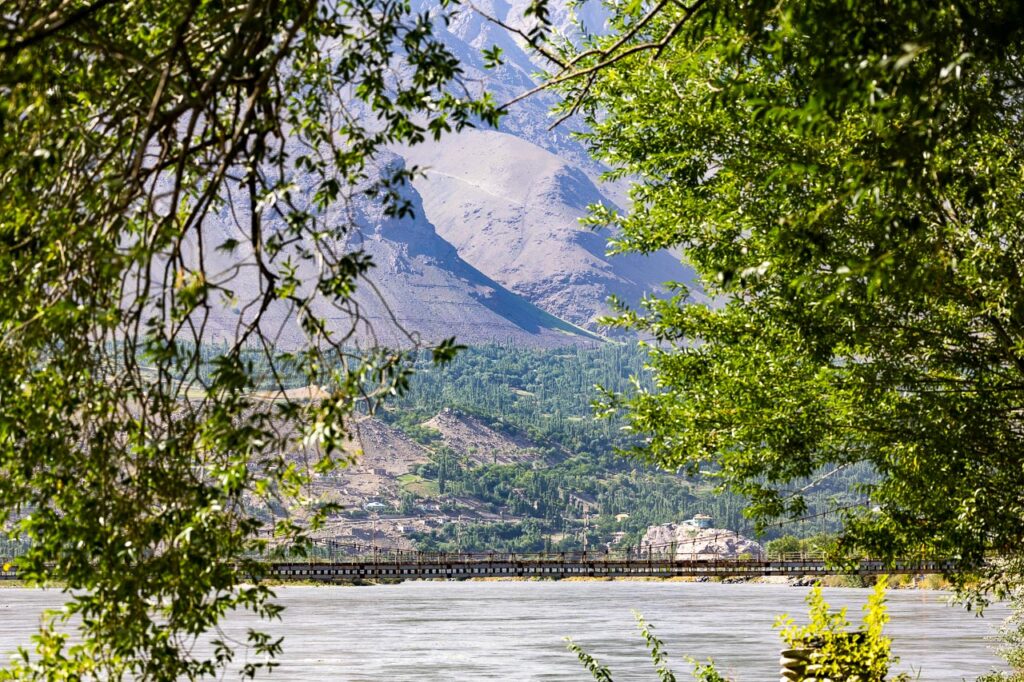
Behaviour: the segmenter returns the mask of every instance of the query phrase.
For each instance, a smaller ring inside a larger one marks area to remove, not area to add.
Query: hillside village
[[[519,536],[545,521],[541,503],[524,486],[509,489],[510,502],[498,503],[486,492],[469,490],[444,476],[444,457],[456,461],[458,469],[486,478],[492,470],[557,472],[558,464],[567,460],[570,454],[537,444],[519,431],[495,429],[479,417],[447,407],[419,425],[435,437],[428,443],[419,442],[381,419],[369,418],[360,421],[351,447],[351,464],[318,478],[313,493],[320,501],[338,504],[342,509],[316,535],[343,544],[406,550],[431,548],[430,538],[455,533],[456,547],[468,551],[484,549],[477,539],[481,528],[497,528],[507,537]],[[561,526],[556,530],[548,523],[540,544],[522,549],[557,549],[606,548],[636,547],[639,552],[665,553],[670,545],[682,554],[729,556],[760,552],[760,546],[733,532],[709,528],[711,517],[700,513],[684,522],[647,525],[631,523],[633,507],[611,508],[595,494],[561,487],[554,495],[562,504]],[[461,538],[463,528],[473,528],[477,533]],[[684,491],[686,484],[680,480],[676,484]]]
[[[617,421],[595,419],[591,403],[598,384],[618,391],[642,370],[642,350],[609,344],[595,349],[525,349],[512,346],[471,346],[443,368],[419,363],[408,392],[391,400],[375,415],[361,415],[352,425],[345,466],[314,476],[309,501],[335,504],[338,509],[315,534],[345,544],[431,551],[568,551],[608,548],[649,548],[660,552],[673,545],[688,553],[727,555],[758,552],[753,533],[742,513],[743,499],[717,489],[714,479],[666,471],[621,454],[631,442]],[[810,502],[812,509],[845,505],[866,473],[853,468],[827,480]],[[835,517],[821,516],[815,522],[770,531],[757,540],[764,543],[778,534],[813,535],[830,529]],[[705,517],[718,531],[692,538],[684,537],[685,521]],[[317,390],[294,388],[292,398],[318,400]],[[287,510],[267,508],[263,511],[266,525]],[[303,508],[289,510],[302,517]]]
[[[340,504],[345,510],[321,533],[339,541],[404,549],[414,549],[411,533],[425,533],[449,523],[521,522],[523,518],[502,510],[495,512],[471,495],[443,494],[434,468],[430,466],[438,449],[416,442],[399,429],[371,417],[359,423],[352,446],[353,463],[319,479],[317,490],[322,500]],[[447,408],[421,426],[438,434],[438,443],[469,464],[531,464],[540,461],[539,451],[531,441],[520,435],[507,435],[490,428],[477,418]]]

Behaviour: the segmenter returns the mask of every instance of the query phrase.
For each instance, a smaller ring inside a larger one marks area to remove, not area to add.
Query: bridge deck
[[[833,575],[838,573],[864,575],[895,574],[922,574],[950,572],[953,568],[952,562],[938,561],[901,562],[891,566],[879,561],[863,561],[853,570],[838,571],[819,560],[778,561],[758,560],[683,560],[653,559],[623,560],[595,558],[565,560],[551,559],[531,560],[483,559],[444,561],[417,560],[413,561],[362,560],[316,563],[280,563],[273,566],[271,576],[281,579],[338,582],[362,580],[462,579],[492,577],[530,577],[555,579],[577,577],[740,577],[783,576],[787,577]]]
[[[789,555],[771,558],[668,558],[664,556],[572,553],[523,555],[491,553],[479,554],[447,554],[392,551],[387,553],[361,554],[335,554],[299,562],[274,562],[270,564],[269,577],[285,580],[310,580],[328,582],[344,582],[368,580],[443,580],[496,577],[548,578],[595,577],[607,578],[624,577],[746,577],[777,576],[790,577],[847,574],[863,575],[953,573],[956,568],[956,562],[940,560],[910,560],[888,564],[882,561],[862,560],[853,568],[838,570],[828,565],[819,557]],[[5,571],[0,568],[0,581],[17,579],[17,568],[12,565]]]

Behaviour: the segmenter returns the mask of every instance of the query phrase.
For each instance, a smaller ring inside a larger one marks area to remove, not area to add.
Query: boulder
[[[641,550],[645,553],[649,551],[654,556],[666,557],[673,554],[676,559],[691,559],[736,558],[742,555],[749,555],[756,557],[763,554],[763,549],[760,544],[728,529],[710,528],[701,528],[685,523],[680,524],[671,523],[648,527],[641,543]]]

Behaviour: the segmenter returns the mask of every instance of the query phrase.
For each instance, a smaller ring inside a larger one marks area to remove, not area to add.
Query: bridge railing
[[[822,564],[825,556],[820,552],[762,553],[730,557],[708,553],[682,553],[674,546],[646,546],[582,552],[431,552],[399,549],[319,539],[309,546],[305,555],[293,557],[284,552],[279,559],[270,561],[294,564],[380,564],[409,566],[422,565],[440,566],[463,564],[582,564],[624,563],[630,565],[649,563],[658,565],[675,564],[681,566],[691,564],[754,569],[776,563],[797,564]],[[953,567],[952,562],[913,557],[900,562],[900,571],[910,571],[917,565],[928,571],[934,571],[937,565]],[[881,563],[865,557],[860,559],[862,571],[864,566],[881,569],[874,565]]]
[[[435,563],[439,562],[486,561],[550,561],[554,560],[571,561],[661,561],[674,559],[681,560],[756,561],[824,561],[824,554],[818,551],[811,551],[780,553],[750,553],[731,557],[711,552],[683,552],[674,544],[652,545],[591,551],[541,552],[507,552],[497,551],[475,552],[446,552],[409,550],[354,543],[344,543],[335,541],[315,540],[303,554],[293,556],[295,561],[324,562],[366,561],[393,562],[419,561]]]
[[[825,559],[821,552],[757,553],[732,556],[710,553],[684,553],[673,546],[648,545],[632,548],[603,549],[594,551],[542,552],[446,552],[409,550],[351,543],[317,540],[299,553],[282,552],[280,560],[295,563],[419,563],[442,564],[448,563],[517,562],[622,562],[709,561],[734,563],[785,562],[819,562]]]

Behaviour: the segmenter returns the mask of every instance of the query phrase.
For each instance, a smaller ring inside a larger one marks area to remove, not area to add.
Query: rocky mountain
[[[613,294],[634,305],[647,293],[657,293],[664,281],[691,281],[692,273],[667,252],[647,257],[606,255],[607,235],[584,229],[579,222],[591,204],[623,205],[623,186],[600,183],[602,169],[573,136],[573,121],[550,130],[554,94],[542,92],[511,107],[499,130],[470,130],[384,155],[378,161],[384,169],[400,163],[422,167],[426,173],[403,191],[415,216],[399,219],[385,215],[376,201],[364,196],[325,220],[351,226],[343,237],[325,240],[329,249],[363,248],[376,264],[368,284],[358,289],[354,305],[336,310],[324,299],[313,310],[330,321],[337,336],[347,335],[356,305],[361,320],[350,337],[364,343],[409,344],[408,331],[430,342],[454,336],[462,343],[506,342],[536,347],[599,343],[599,317],[608,311],[605,301]],[[507,101],[535,87],[541,65],[523,50],[517,38],[485,16],[521,26],[527,1],[482,0],[474,6],[464,5],[450,21],[436,20],[435,29],[461,63],[470,92],[490,91],[498,101]],[[258,306],[248,305],[259,296],[252,254],[234,252],[228,256],[207,248],[207,270],[228,273],[232,280],[221,284],[236,295],[208,324],[213,334],[229,338]],[[267,331],[281,346],[298,345],[302,336],[293,310],[276,301],[265,314]],[[229,204],[203,237],[212,246],[234,239],[246,243],[235,224],[246,225],[248,207]],[[585,3],[570,12],[568,3],[553,3],[552,18],[558,29],[572,33],[571,12],[583,13],[592,29],[600,29],[604,17],[598,3]],[[298,257],[310,244],[297,243],[278,256],[279,262],[294,255],[301,276],[322,265]],[[506,62],[498,69],[485,69],[480,49],[496,45],[502,48]],[[440,0],[418,0],[420,10],[440,16]],[[301,193],[314,186],[298,170],[292,180]]]
[[[439,235],[454,246],[461,257],[488,276],[548,312],[589,330],[599,330],[598,317],[608,312],[606,301],[612,294],[634,305],[646,294],[658,292],[665,281],[693,281],[693,272],[668,252],[649,256],[606,256],[609,234],[592,232],[578,223],[592,203],[623,207],[627,203],[624,183],[602,183],[600,177],[605,168],[593,160],[574,135],[579,123],[571,119],[552,129],[555,94],[540,92],[511,106],[498,130],[472,130],[397,151],[411,163],[424,168],[426,174],[415,183],[423,198],[427,218],[436,226]],[[467,82],[479,84],[504,103],[536,87],[540,71],[550,66],[522,49],[522,40],[491,20],[522,28],[530,23],[524,17],[528,1],[483,0],[461,8],[451,21],[434,24],[450,50],[459,57]],[[571,37],[577,34],[572,18],[579,17],[591,34],[604,31],[605,12],[600,3],[588,2],[572,7],[567,3],[551,3],[551,20],[555,30]],[[485,70],[480,50],[496,46],[502,49],[503,65]],[[420,0],[421,9],[438,14],[437,0]]]
[[[438,234],[425,208],[421,193],[412,187],[406,188],[414,216],[400,219],[385,216],[380,207],[369,201],[362,202],[357,220],[361,228],[352,240],[372,257],[376,266],[369,276],[377,292],[366,291],[357,298],[363,308],[365,318],[378,329],[388,329],[394,319],[431,342],[453,335],[462,343],[510,342],[533,346],[548,346],[595,343],[599,338],[547,311],[509,289],[466,260],[451,243]],[[388,338],[385,342],[394,343],[402,339]]]
[[[460,343],[508,342],[533,347],[598,344],[600,337],[545,311],[469,264],[450,243],[440,237],[426,215],[421,197],[414,187],[399,188],[413,215],[399,218],[387,215],[378,200],[357,194],[347,205],[335,207],[321,217],[325,224],[346,225],[346,232],[323,239],[317,248],[326,253],[360,249],[375,263],[365,282],[358,283],[353,304],[337,308],[322,296],[313,305],[314,312],[328,321],[335,335],[348,334],[356,310],[359,316],[351,339],[364,344],[408,345],[413,337],[432,343],[454,335]],[[248,320],[258,306],[252,304],[258,299],[257,268],[251,252],[240,246],[229,253],[207,247],[205,256],[208,272],[223,273],[215,281],[220,286],[235,293],[234,299],[222,301],[210,320],[211,338],[232,338],[240,322]],[[297,346],[302,337],[295,310],[282,302],[274,302],[264,314],[263,328],[282,347]],[[249,221],[246,205],[233,206],[205,227],[204,239],[213,246],[232,240],[247,243],[241,227]],[[301,280],[315,281],[318,261],[308,257],[309,244],[299,242],[282,250],[270,261],[273,268],[291,258]],[[403,161],[399,156],[384,154],[378,161],[381,173],[390,173]],[[299,174],[293,179],[298,186],[313,185]]]
[[[608,234],[595,232],[579,224],[590,204],[612,203],[582,168],[545,149],[511,134],[497,131],[469,130],[435,143],[420,145],[401,152],[409,162],[426,168],[426,175],[415,183],[423,199],[424,210],[440,236],[453,245],[461,257],[499,283],[548,312],[587,329],[598,330],[598,318],[608,312],[607,299],[613,294],[634,305],[647,293],[659,292],[664,281],[693,278],[668,252],[645,257],[636,255],[606,256]]]

